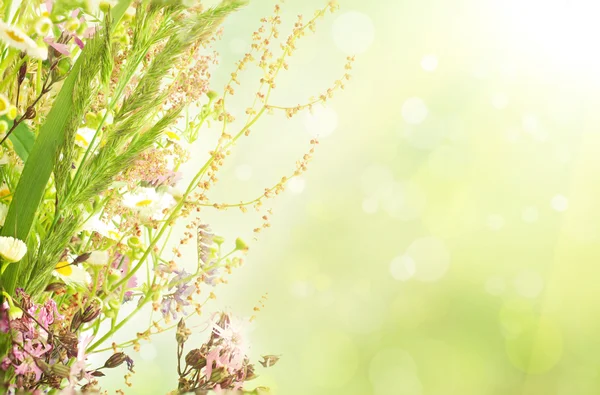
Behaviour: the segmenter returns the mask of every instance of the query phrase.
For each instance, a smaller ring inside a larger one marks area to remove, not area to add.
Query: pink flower
[[[53,48],[58,52],[66,56],[70,56],[70,51],[68,50],[68,46],[65,44],[55,42],[55,38],[48,36],[43,39],[44,42]]]
[[[75,362],[70,369],[69,385],[66,389],[73,390],[75,385],[80,380],[81,376],[89,380],[93,377],[85,372],[86,365],[85,361],[87,357],[85,353],[87,347],[94,337],[91,335],[81,335],[78,342],[78,347],[77,358]]]
[[[45,303],[40,309],[38,319],[42,325],[47,329],[56,319],[61,320],[65,317],[59,314],[55,301],[49,298]]]

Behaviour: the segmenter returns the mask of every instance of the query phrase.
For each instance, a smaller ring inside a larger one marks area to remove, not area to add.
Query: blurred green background
[[[600,58],[597,41],[600,27],[594,20],[600,8],[596,1],[520,0],[378,0],[341,0],[341,10],[321,21],[316,34],[303,39],[278,85],[274,103],[294,105],[323,90],[342,74],[346,55],[358,54],[351,83],[324,108],[288,121],[282,116],[265,117],[237,147],[223,170],[212,199],[231,202],[252,199],[292,170],[295,162],[307,150],[309,137],[319,134],[321,143],[309,170],[273,202],[272,226],[253,242],[245,266],[229,276],[229,284],[215,289],[218,299],[205,310],[226,309],[247,317],[264,293],[269,296],[250,333],[253,355],[282,354],[282,360],[271,369],[260,369],[256,385],[268,385],[281,395],[328,394],[423,395],[434,394],[543,394],[578,395],[600,393],[600,282],[600,208]],[[164,393],[176,387],[174,335],[169,332],[132,354],[138,364],[128,393]],[[221,87],[248,46],[261,17],[270,14],[275,1],[259,0],[226,21],[223,39],[216,44],[222,61],[215,70],[213,88]],[[231,240],[239,235],[252,240],[252,229],[261,224],[260,214],[204,211],[203,218]],[[308,17],[326,2],[319,0],[287,0],[283,5],[284,26],[290,26],[300,12]],[[242,81],[236,107],[240,114],[247,106],[259,75],[250,71]],[[216,135],[208,131],[193,150],[200,164]],[[198,345],[203,341],[206,316],[196,319]],[[113,388],[123,388],[121,374],[110,372]],[[143,326],[134,324],[122,338],[128,338]],[[189,266],[196,265],[194,248],[188,251]]]

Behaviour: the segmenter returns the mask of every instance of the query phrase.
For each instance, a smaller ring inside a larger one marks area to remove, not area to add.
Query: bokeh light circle
[[[406,123],[413,125],[417,125],[422,123],[427,117],[429,112],[427,107],[424,101],[420,98],[416,97],[413,97],[408,99],[403,103],[401,111],[402,117]]]
[[[563,212],[567,210],[569,206],[568,198],[562,195],[555,195],[551,200],[551,206],[554,210],[559,212]]]
[[[524,269],[518,273],[514,281],[514,285],[517,292],[520,295],[527,298],[535,298],[539,296],[543,290],[544,286],[544,282],[543,279],[539,273],[533,270],[529,269]]]
[[[436,55],[430,54],[424,56],[421,61],[421,68],[425,71],[430,72],[434,72],[437,68],[438,67],[439,61]]]
[[[311,136],[319,138],[327,137],[334,132],[338,125],[338,115],[336,111],[329,107],[315,106],[311,112],[305,113],[303,121],[305,129]]]
[[[439,238],[428,236],[414,241],[406,250],[406,256],[413,260],[415,267],[415,272],[414,277],[420,281],[429,282],[437,281],[444,276],[450,265],[450,253],[444,242]]]
[[[375,38],[375,30],[374,25],[370,17],[363,13],[354,11],[350,11],[342,14],[335,19],[332,29],[332,33],[335,45],[342,51],[349,55],[361,54],[368,50],[373,43]]]
[[[390,273],[394,279],[402,281],[406,281],[413,277],[416,271],[415,264],[414,260],[409,256],[404,255],[396,257],[391,261],[390,266]]]

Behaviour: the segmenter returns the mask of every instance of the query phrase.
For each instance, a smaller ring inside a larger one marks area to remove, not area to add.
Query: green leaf
[[[12,143],[14,150],[21,159],[26,162],[29,155],[31,151],[35,141],[35,135],[24,122],[21,122],[8,138]],[[0,120],[5,120],[9,124],[9,128],[12,124],[12,121],[8,120],[5,116],[1,116]]]

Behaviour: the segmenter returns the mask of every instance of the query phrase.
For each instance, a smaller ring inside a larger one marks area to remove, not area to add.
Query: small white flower
[[[108,251],[103,250],[101,251],[93,251],[90,255],[86,261],[88,265],[93,266],[99,267],[101,266],[105,266],[109,263],[109,259],[110,257]]]
[[[92,232],[96,232],[104,237],[118,242],[123,237],[112,221],[106,222],[100,218],[100,215],[94,215],[83,225],[82,230],[86,230]],[[116,218],[116,219],[118,223],[118,218]]]
[[[96,130],[91,128],[85,127],[78,129],[75,138],[75,144],[80,147],[84,148],[88,148],[96,132]]]
[[[5,42],[9,46],[18,49],[27,53],[29,56],[37,59],[46,60],[47,56],[47,48],[41,47],[23,31],[19,28],[10,25],[0,20],[0,39]]]
[[[136,8],[131,6],[130,7],[129,6],[125,12],[125,15],[130,18],[133,18],[136,14]]]
[[[51,20],[47,17],[43,17],[36,21],[35,26],[35,30],[37,34],[44,37],[48,35],[52,26],[53,25]]]
[[[7,262],[16,262],[20,261],[27,252],[27,248],[26,244],[22,241],[18,239],[11,237],[0,236],[0,256]]]
[[[92,280],[90,274],[85,270],[79,266],[70,264],[66,260],[58,263],[52,273],[56,277],[60,279],[68,285],[82,286],[86,286],[90,284]]]
[[[141,219],[144,220],[152,220],[161,219],[163,210],[171,208],[176,203],[174,199],[170,194],[164,193],[158,194],[154,188],[140,188],[137,193],[128,193],[123,196],[123,204],[128,207],[138,212]]]

